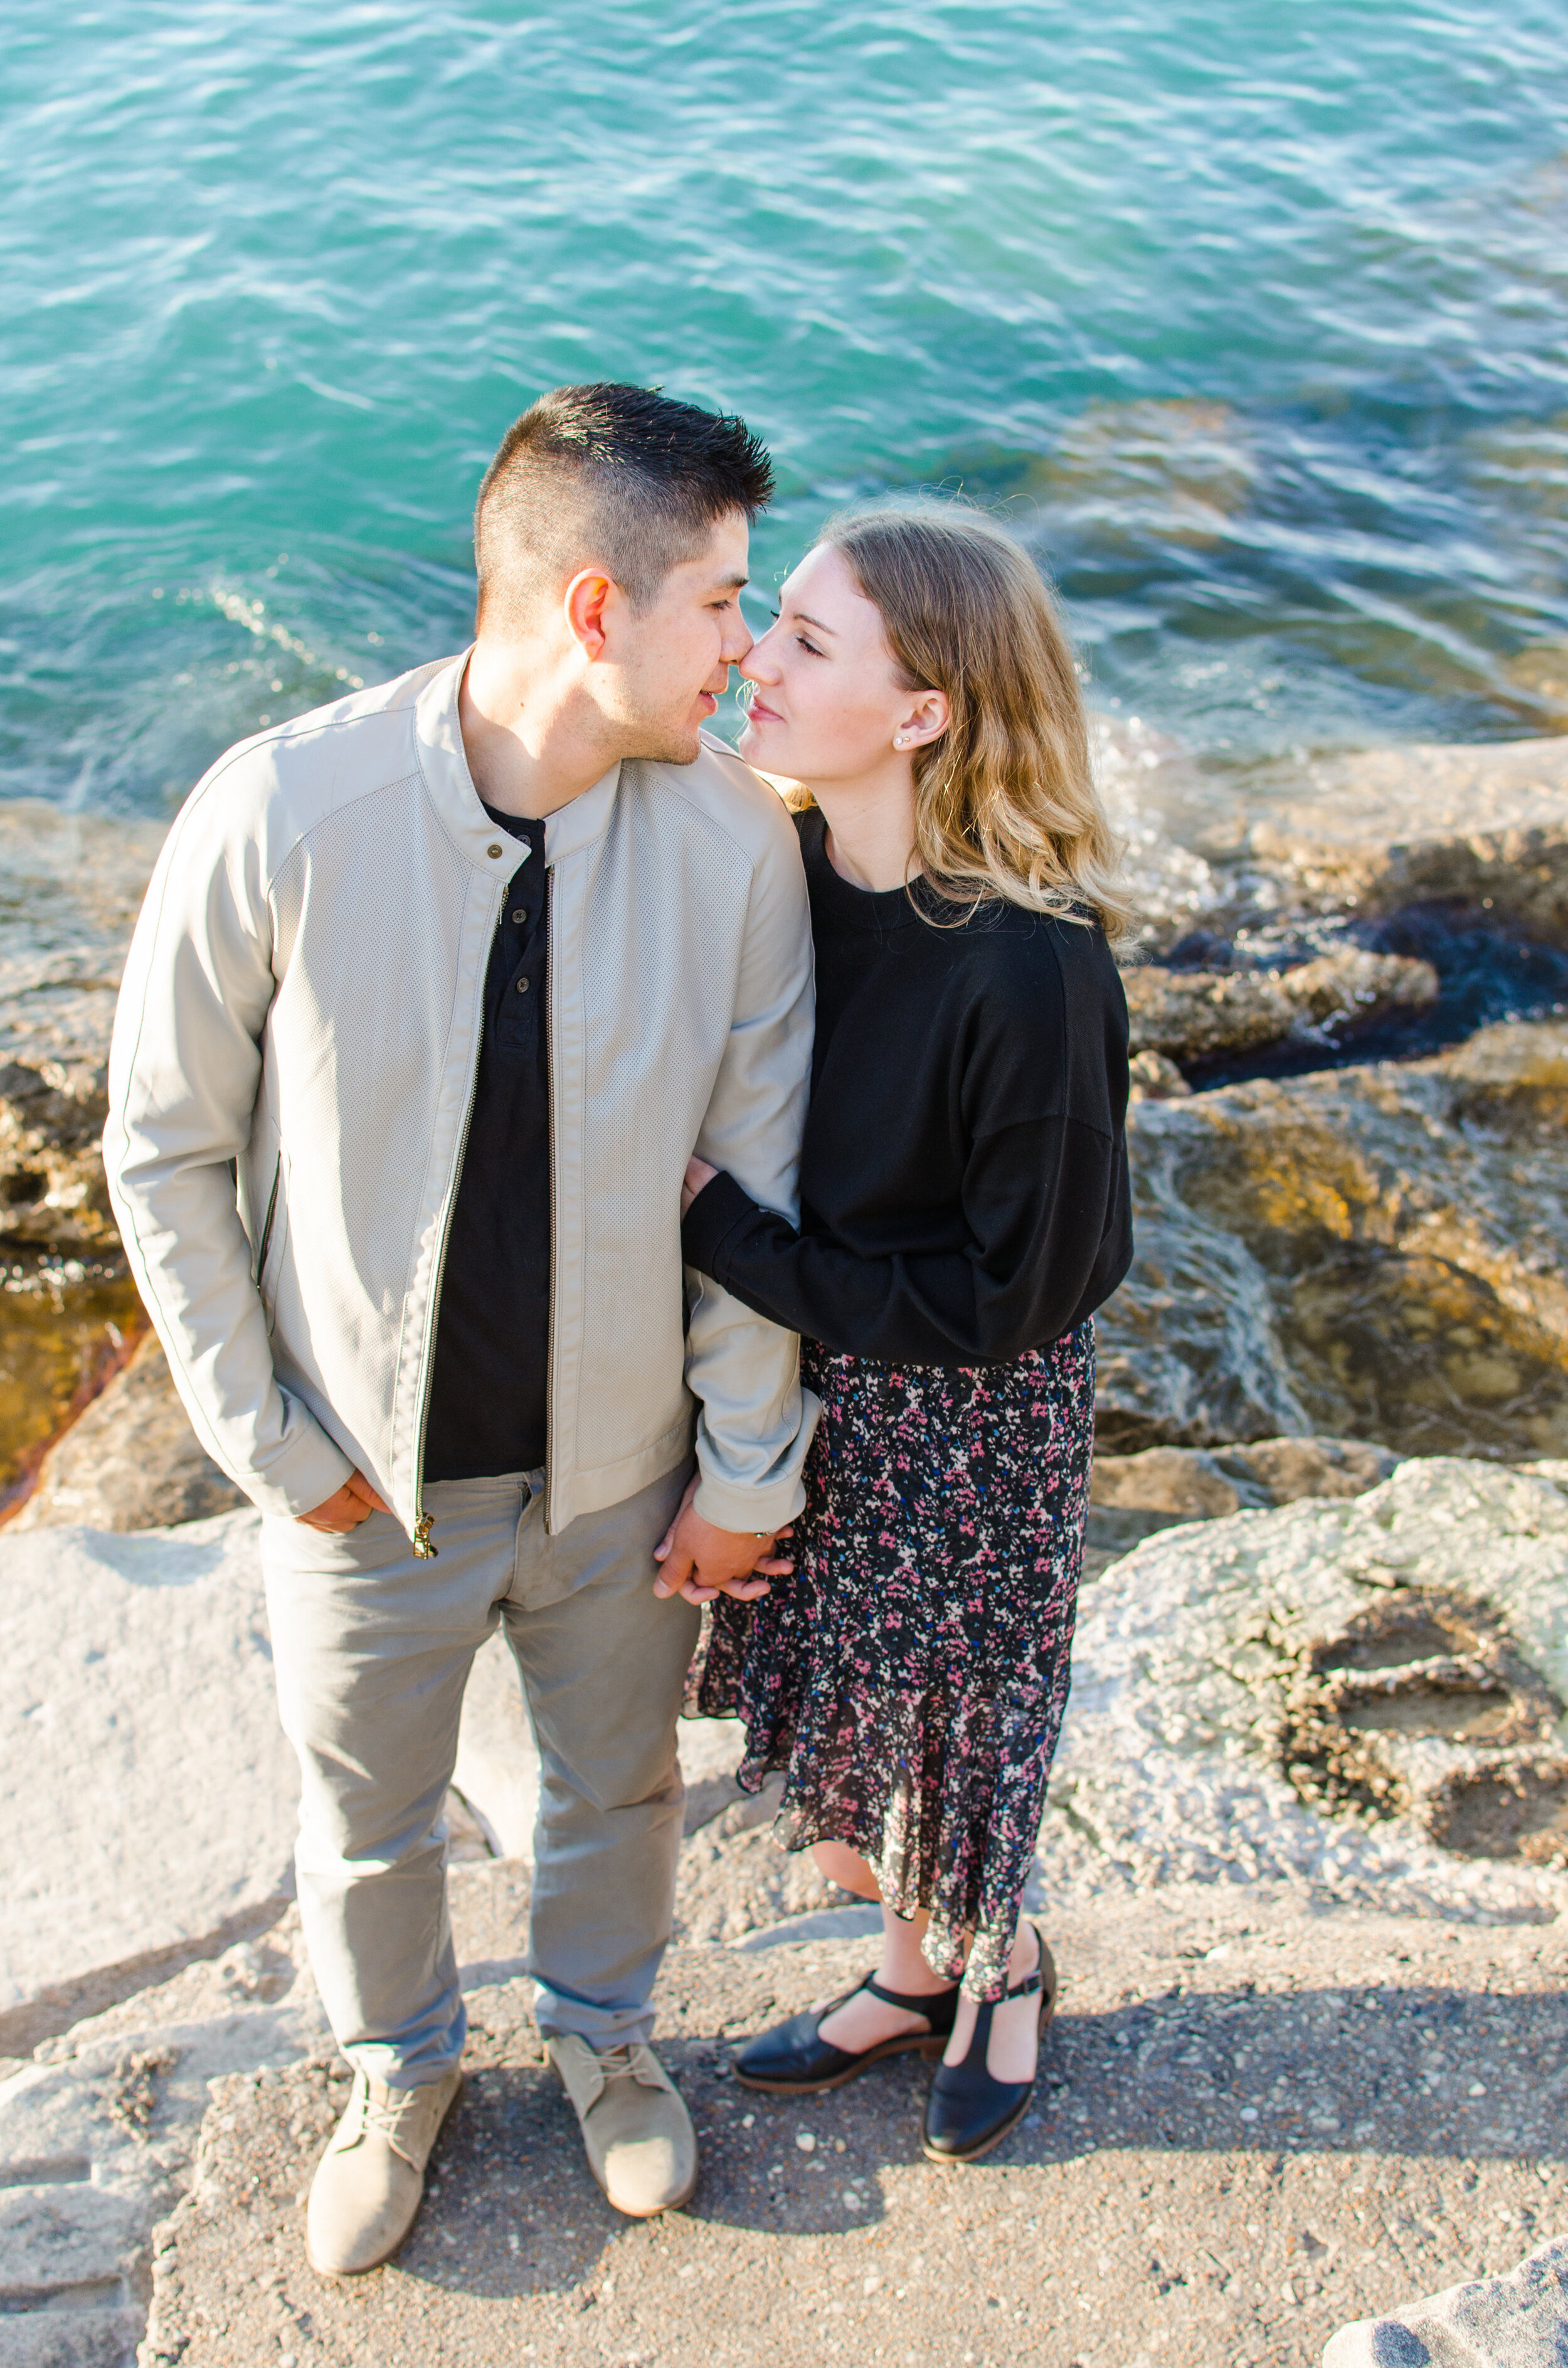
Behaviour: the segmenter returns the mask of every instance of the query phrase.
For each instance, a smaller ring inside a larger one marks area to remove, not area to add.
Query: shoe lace
[[[594,2059],[597,2068],[606,2080],[632,2074],[636,2067],[635,2050],[629,2044],[623,2044],[607,2050],[596,2051]]]
[[[386,2098],[376,2097],[366,2085],[361,2085],[358,2099],[361,2132],[380,2135],[395,2146],[401,2135],[403,2123],[417,2101],[417,2091],[389,2091]]]

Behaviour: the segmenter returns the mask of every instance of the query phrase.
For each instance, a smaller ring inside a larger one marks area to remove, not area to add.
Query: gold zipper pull
[[[430,1533],[433,1524],[433,1516],[427,1512],[419,1516],[415,1522],[413,1540],[413,1551],[416,1559],[435,1559],[438,1557],[438,1551],[430,1542]]]

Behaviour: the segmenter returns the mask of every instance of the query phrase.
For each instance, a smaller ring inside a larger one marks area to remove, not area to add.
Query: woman
[[[741,752],[763,771],[792,780],[815,938],[819,1010],[798,1230],[699,1161],[688,1170],[683,1232],[686,1258],[754,1309],[802,1335],[803,1375],[822,1401],[790,1579],[759,1602],[720,1598],[692,1707],[746,1721],[745,1788],[786,1770],[781,1833],[838,1884],[883,1903],[884,1940],[877,1972],[827,2010],[797,2017],[749,2044],[735,2067],[747,2085],[786,2094],[835,2087],[891,2052],[944,2053],[926,2105],[925,2151],[936,2159],[972,2160],[997,2142],[1027,2109],[1056,1977],[1042,1935],[1018,1919],[1065,1696],[1092,1449],[1095,1311],[1124,1276],[1131,1251],[1126,1162],[1127,1017],[1109,942],[1127,929],[1111,834],[1094,790],[1073,654],[1037,570],[983,516],[953,508],[863,514],[832,525],[783,587],[779,615],[742,667],[755,688]]]

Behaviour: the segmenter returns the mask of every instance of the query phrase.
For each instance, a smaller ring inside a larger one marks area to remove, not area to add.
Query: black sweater
[[[818,988],[812,1095],[801,1153],[801,1228],[755,1203],[729,1174],[718,1175],[696,1198],[682,1226],[685,1258],[757,1312],[840,1353],[958,1367],[1010,1359],[1062,1337],[1099,1306],[1126,1274],[1132,1252],[1125,1139],[1128,1019],[1119,977],[1099,928],[1044,917],[993,901],[960,927],[932,926],[903,890],[873,894],[843,882],[827,860],[820,810],[797,816],[811,896]]]

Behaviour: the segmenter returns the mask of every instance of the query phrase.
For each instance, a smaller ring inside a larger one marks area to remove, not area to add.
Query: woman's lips
[[[747,721],[753,723],[765,723],[778,722],[782,720],[778,713],[754,698],[747,709]]]

